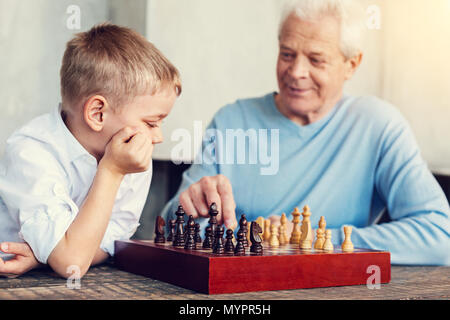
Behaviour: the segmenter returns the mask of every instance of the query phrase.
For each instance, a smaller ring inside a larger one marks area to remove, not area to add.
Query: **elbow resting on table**
[[[55,273],[56,273],[60,276],[66,279],[70,278],[73,279],[82,278],[86,274],[89,269],[91,262],[84,259],[79,258],[72,255],[52,255],[48,258],[48,263]]]

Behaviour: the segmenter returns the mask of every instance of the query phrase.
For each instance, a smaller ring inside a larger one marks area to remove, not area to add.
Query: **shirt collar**
[[[64,146],[70,161],[74,161],[81,157],[88,158],[92,158],[96,164],[96,159],[85,149],[73,135],[67,127],[62,118],[61,113],[61,103],[52,111],[53,122],[56,126],[55,134],[61,134],[57,138],[61,140],[62,146]]]

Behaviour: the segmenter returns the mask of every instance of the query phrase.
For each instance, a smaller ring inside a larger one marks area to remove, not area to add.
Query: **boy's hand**
[[[6,261],[0,258],[0,273],[5,274],[11,274],[20,275],[25,273],[39,266],[40,264],[34,256],[33,252],[27,243],[7,242],[3,242],[0,246],[0,250],[5,253],[11,254],[15,254],[15,257],[10,260]]]
[[[152,139],[148,135],[131,128],[125,127],[113,136],[111,140],[106,147],[105,153],[99,165],[106,168],[116,174],[122,175],[146,171],[149,167],[153,150],[153,146]]]

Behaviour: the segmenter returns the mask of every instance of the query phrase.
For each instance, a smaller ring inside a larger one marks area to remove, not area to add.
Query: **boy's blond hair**
[[[153,94],[161,89],[173,88],[177,95],[181,95],[181,84],[179,72],[157,48],[138,33],[128,28],[106,23],[95,26],[88,31],[76,34],[74,38],[67,43],[60,72],[61,82],[61,90],[63,109],[72,108],[78,105],[86,99],[95,94],[103,95],[114,108],[118,107],[129,102],[135,97],[142,94]]]

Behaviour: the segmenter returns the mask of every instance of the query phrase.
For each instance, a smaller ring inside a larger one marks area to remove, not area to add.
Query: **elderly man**
[[[325,216],[335,245],[343,242],[343,225],[353,225],[352,241],[356,247],[390,250],[393,264],[450,265],[450,239],[449,206],[444,194],[422,158],[410,128],[399,112],[391,105],[375,97],[354,97],[343,94],[344,81],[350,79],[360,64],[362,57],[357,37],[362,26],[354,2],[334,0],[305,0],[297,2],[287,10],[280,25],[277,73],[279,92],[252,99],[240,100],[221,109],[214,117],[209,128],[224,133],[228,129],[279,129],[279,171],[272,175],[261,175],[257,164],[238,165],[230,163],[194,164],[183,175],[182,184],[177,194],[165,208],[165,214],[173,214],[179,202],[189,216],[208,217],[208,205],[216,201],[221,213],[219,220],[229,227],[234,228],[241,213],[245,213],[249,221],[261,216],[267,218],[277,216],[284,212],[288,214],[296,207],[308,204],[312,211],[311,224],[316,228],[320,216]],[[225,152],[213,139],[204,138],[203,150],[214,147],[210,157]],[[392,221],[384,224],[375,224],[386,208]]]

